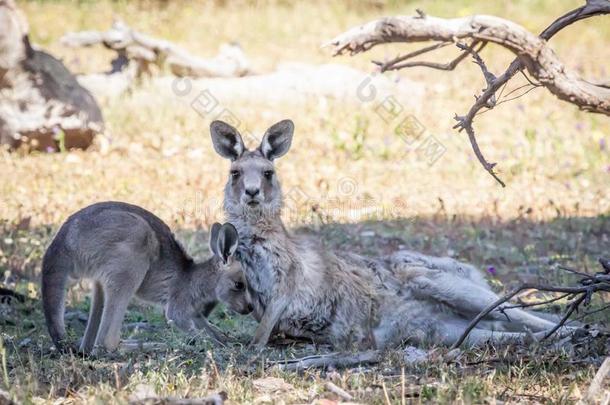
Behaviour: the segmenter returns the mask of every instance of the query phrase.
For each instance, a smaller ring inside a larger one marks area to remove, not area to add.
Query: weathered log
[[[151,37],[134,30],[121,21],[115,21],[110,29],[104,32],[94,31],[87,31],[68,33],[62,37],[61,41],[64,45],[72,47],[90,46],[100,44],[119,53],[115,61],[120,60],[125,63],[118,64],[119,71],[132,61],[138,65],[138,76],[150,71],[150,64],[154,64],[162,68],[167,65],[172,73],[177,76],[202,77],[237,77],[247,75],[250,69],[248,60],[240,46],[236,44],[226,44],[221,47],[218,55],[208,59],[196,56],[168,41]],[[117,72],[117,66],[113,66],[112,73]]]
[[[47,53],[33,48],[29,42],[27,22],[12,0],[0,0],[0,144],[8,145],[12,150],[25,144],[31,149],[49,151],[76,148],[86,149],[91,144],[95,134],[103,130],[103,120],[101,112],[93,96],[77,82],[75,78],[60,61]]]

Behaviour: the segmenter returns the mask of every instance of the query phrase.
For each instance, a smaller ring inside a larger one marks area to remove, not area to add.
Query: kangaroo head
[[[216,258],[218,258],[219,268],[219,273],[215,289],[217,299],[225,304],[232,310],[241,314],[248,314],[252,312],[254,308],[252,299],[249,291],[244,273],[238,260],[235,260],[235,254],[238,244],[238,235],[237,231],[233,225],[229,223],[222,224],[216,223],[212,227],[210,235],[210,249]]]
[[[281,188],[274,169],[274,160],[287,153],[291,145],[294,129],[294,123],[290,120],[283,120],[270,127],[265,133],[259,146],[253,150],[247,150],[240,134],[237,129],[221,121],[212,122],[210,128],[214,148],[221,156],[231,160],[230,174],[225,189],[225,209],[227,213],[235,215],[248,214],[277,215],[282,208],[282,197]]]

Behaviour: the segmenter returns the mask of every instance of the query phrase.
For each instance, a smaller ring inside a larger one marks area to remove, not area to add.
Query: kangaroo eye
[[[267,180],[270,180],[272,177],[274,173],[272,170],[267,170],[263,172],[264,176]]]
[[[238,170],[231,170],[230,174],[233,179],[235,180],[239,178],[240,176],[240,171]]]
[[[241,281],[237,281],[236,283],[235,281],[234,289],[238,291],[241,291],[245,289],[245,283]]]

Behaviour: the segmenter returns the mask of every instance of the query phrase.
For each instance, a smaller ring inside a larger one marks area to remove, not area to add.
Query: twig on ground
[[[605,379],[610,378],[610,356],[606,357],[593,379],[589,387],[586,397],[588,401],[594,401],[598,396],[598,394],[602,388]]]
[[[204,398],[194,398],[186,399],[171,397],[153,397],[135,400],[129,402],[130,405],[223,405],[227,399],[227,395],[225,392],[221,392]]]
[[[328,380],[325,384],[325,388],[329,391],[335,394],[344,400],[349,401],[353,400],[353,396],[346,391],[329,381]]]
[[[285,371],[299,371],[311,368],[329,368],[327,367],[342,368],[357,366],[363,364],[373,364],[378,363],[381,359],[381,352],[377,350],[370,350],[352,354],[336,353],[310,356],[298,359],[281,361],[270,363]]]
[[[385,383],[386,382],[382,380],[382,387],[384,395],[385,400],[387,405],[391,405],[391,402],[388,393]]]
[[[572,314],[580,305],[587,297],[587,293],[581,295],[572,302],[569,306],[567,311],[559,323],[548,332],[545,335],[543,339],[547,339],[551,336],[562,326],[563,326]]]
[[[147,342],[139,340],[135,340],[124,340],[120,342],[119,347],[120,350],[127,353],[131,352],[156,351],[163,350],[167,348],[167,344],[162,342]]]

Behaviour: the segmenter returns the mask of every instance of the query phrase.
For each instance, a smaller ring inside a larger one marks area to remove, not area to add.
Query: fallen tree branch
[[[314,355],[292,360],[279,361],[271,364],[276,365],[280,370],[287,371],[301,371],[310,368],[326,368],[330,367],[339,368],[343,368],[356,366],[364,364],[374,364],[380,362],[382,353],[378,350],[370,350],[356,353],[333,353],[321,355]]]
[[[517,57],[509,66],[504,73],[493,80],[482,93],[465,116],[454,116],[458,122],[454,128],[465,130],[477,158],[484,168],[504,187],[504,184],[493,171],[495,164],[487,162],[479,148],[472,125],[473,119],[483,107],[491,108],[490,102],[497,92],[518,72],[525,69],[545,87],[560,99],[571,103],[586,111],[610,115],[610,90],[606,85],[592,83],[579,77],[575,72],[564,65],[545,42],[562,29],[580,20],[610,13],[610,0],[587,0],[586,4],[565,14],[557,19],[537,37],[519,25],[507,20],[493,16],[477,15],[461,18],[447,19],[430,17],[419,11],[417,16],[403,16],[383,18],[351,29],[329,41],[326,45],[334,48],[334,55],[339,55],[347,51],[352,55],[366,51],[379,44],[397,42],[414,42],[437,41],[441,43],[452,42],[469,39],[483,43],[495,43],[515,53]],[[381,66],[384,71],[416,66],[438,67],[426,62],[417,62],[398,64],[400,58]],[[465,56],[464,52],[454,61],[456,66]],[[415,51],[408,55],[418,55],[424,52]],[[432,51],[431,46],[421,51]],[[473,53],[478,56],[479,49]]]
[[[501,312],[506,309],[516,307],[512,306],[501,307],[502,305],[524,290],[531,289],[547,292],[554,292],[566,294],[574,297],[574,301],[569,305],[566,313],[553,329],[545,334],[544,339],[546,339],[552,335],[564,325],[575,310],[576,311],[583,302],[585,306],[589,304],[592,294],[599,292],[610,292],[610,271],[604,267],[604,272],[591,275],[581,276],[579,282],[579,286],[568,287],[562,286],[551,286],[525,283],[511,292],[500,298],[488,306],[471,321],[462,335],[451,348],[459,348],[477,324],[493,311],[497,310]],[[600,259],[601,264],[606,259]],[[520,306],[528,306],[526,304]]]
[[[330,381],[325,382],[325,388],[329,391],[335,394],[342,399],[346,401],[351,401],[353,400],[353,396],[346,391],[336,385]]]
[[[603,387],[604,380],[606,380],[610,375],[610,357],[606,357],[593,379],[588,390],[586,398],[590,403],[594,403]]]
[[[100,44],[118,53],[117,59],[113,61],[112,73],[122,70],[131,60],[135,61],[138,67],[138,76],[148,72],[151,63],[161,67],[166,64],[175,76],[206,77],[232,77],[246,75],[249,71],[249,63],[239,45],[235,44],[225,45],[221,47],[219,55],[213,58],[206,59],[196,56],[168,41],[146,35],[134,30],[121,21],[115,21],[109,31],[87,31],[68,33],[61,38],[62,44],[72,47],[89,46]]]
[[[220,393],[211,395],[203,398],[187,398],[165,397],[149,397],[141,399],[136,399],[129,402],[130,405],[223,405],[228,398],[226,392],[220,392]]]

